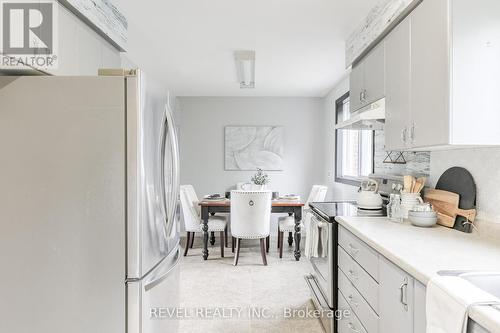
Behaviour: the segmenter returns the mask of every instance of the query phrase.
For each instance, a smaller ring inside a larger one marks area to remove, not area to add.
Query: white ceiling
[[[345,73],[345,59],[344,41],[352,30],[359,25],[378,0],[162,0],[115,0],[115,4],[127,17],[129,24],[128,56],[143,69],[164,82],[177,96],[324,96]],[[233,50],[256,50],[256,88],[251,90],[241,90],[237,81]]]

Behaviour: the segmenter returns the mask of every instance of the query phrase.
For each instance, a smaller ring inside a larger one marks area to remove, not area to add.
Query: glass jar
[[[396,222],[403,222],[403,212],[401,204],[401,199],[400,195],[396,194],[395,194],[390,207],[391,212],[390,215],[390,220]]]

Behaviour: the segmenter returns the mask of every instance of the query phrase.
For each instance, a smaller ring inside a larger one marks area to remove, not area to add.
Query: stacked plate
[[[221,201],[227,199],[219,194],[211,194],[213,195],[208,195],[204,196],[204,200],[207,201]]]
[[[287,194],[289,195],[285,195],[279,199],[286,200],[295,201],[299,201],[300,199],[300,195],[292,194]]]
[[[423,227],[430,227],[434,226],[437,222],[438,219],[437,212],[433,211],[419,211],[411,210],[409,211],[408,212],[408,218],[411,223],[416,226]]]

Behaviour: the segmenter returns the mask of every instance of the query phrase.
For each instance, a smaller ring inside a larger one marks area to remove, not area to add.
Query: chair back
[[[186,231],[192,232],[195,231],[199,231],[199,225],[201,221],[200,215],[198,209],[198,203],[199,201],[193,186],[191,185],[180,185],[180,196],[182,213],[184,221]]]
[[[231,233],[233,237],[245,239],[257,239],[266,237],[270,234],[272,191],[240,191],[231,191],[231,208],[230,212],[231,222]]]
[[[304,209],[309,209],[309,203],[314,202],[322,202],[325,200],[328,188],[326,187],[328,186],[318,185],[313,185],[313,186],[310,193],[308,198],[305,204]]]

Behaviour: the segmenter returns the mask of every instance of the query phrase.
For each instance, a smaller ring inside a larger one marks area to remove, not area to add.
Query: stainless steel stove
[[[370,210],[358,208],[355,201],[339,201],[310,203],[310,210],[313,215],[313,219],[323,222],[318,224],[328,229],[328,247],[326,257],[313,257],[310,259],[312,267],[312,272],[305,277],[311,292],[312,299],[316,308],[324,313],[337,310],[337,290],[338,286],[337,269],[337,261],[338,225],[335,218],[340,216],[347,217],[366,217],[366,218],[387,216],[386,209],[390,194],[397,190],[401,185],[403,181],[402,177],[379,175],[374,174],[369,177],[375,180],[379,183],[379,191],[383,200],[383,208],[375,210]],[[336,333],[336,322],[333,317],[324,315],[322,318],[322,323],[327,333]]]

